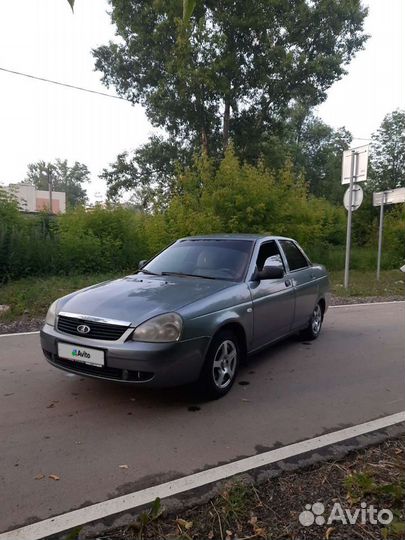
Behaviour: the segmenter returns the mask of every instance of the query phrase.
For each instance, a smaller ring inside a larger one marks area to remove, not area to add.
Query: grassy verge
[[[117,274],[95,274],[89,275],[58,276],[38,278],[26,278],[8,283],[0,287],[0,304],[10,305],[10,310],[1,317],[0,322],[6,323],[23,319],[43,318],[49,306],[55,299],[78,289],[113,278],[118,277]],[[377,283],[374,272],[353,270],[350,275],[350,288],[347,292],[343,286],[343,271],[337,271],[331,272],[332,293],[339,298],[361,297],[396,297],[400,298],[404,296],[404,285],[405,275],[398,270],[381,271],[381,280]]]
[[[361,271],[355,270],[350,272],[349,290],[346,290],[343,285],[344,281],[344,271],[334,271],[330,272],[332,292],[335,296],[343,298],[348,297],[404,297],[405,274],[398,270],[386,270],[381,272],[380,280],[376,281],[376,275],[375,271]]]
[[[403,539],[405,534],[404,515],[404,440],[392,439],[373,447],[352,452],[339,461],[330,461],[318,464],[293,472],[283,472],[280,476],[256,482],[250,477],[236,478],[230,480],[219,490],[218,495],[208,501],[176,512],[166,510],[157,498],[151,508],[143,512],[128,526],[96,534],[99,540],[204,540],[246,540],[250,539],[285,540],[303,539],[320,540],[388,539],[393,540]],[[376,520],[377,512],[383,509],[392,511],[392,522],[384,523]],[[367,513],[362,523],[361,509],[372,508],[376,509],[373,522]],[[331,515],[339,516],[337,505],[341,508],[345,520],[333,519],[329,522]],[[302,513],[307,507],[316,514],[306,512],[306,522]],[[352,517],[358,515],[354,523],[350,523],[348,511]],[[82,534],[81,538],[96,538],[91,534]]]
[[[9,322],[23,318],[41,318],[45,317],[48,307],[54,300],[71,292],[106,280],[111,279],[118,276],[111,274],[96,274],[94,275],[81,275],[26,278],[10,282],[0,287],[0,304],[5,304],[10,306],[10,310],[5,313],[0,320],[2,322]]]

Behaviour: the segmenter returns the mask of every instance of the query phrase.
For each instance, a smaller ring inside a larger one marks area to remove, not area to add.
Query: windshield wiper
[[[160,274],[150,271],[146,269],[142,269],[138,271],[144,273],[148,275],[152,275],[159,276],[163,274]]]
[[[168,276],[172,275],[174,276],[193,277],[207,279],[215,280],[217,278],[210,276],[195,274],[190,274],[179,272],[162,272],[161,275],[164,276]]]

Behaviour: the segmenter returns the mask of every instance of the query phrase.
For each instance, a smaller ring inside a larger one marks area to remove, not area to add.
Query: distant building
[[[33,184],[11,184],[8,186],[1,188],[15,196],[18,201],[21,210],[27,212],[38,212],[44,210],[50,210],[50,202],[49,191],[41,190],[37,190]],[[52,191],[52,213],[66,213],[66,193],[62,192]]]

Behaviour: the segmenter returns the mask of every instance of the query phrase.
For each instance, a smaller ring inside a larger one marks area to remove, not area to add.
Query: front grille
[[[128,326],[117,325],[113,324],[99,322],[95,322],[84,319],[82,319],[60,315],[58,318],[57,329],[64,333],[95,339],[110,341],[117,341],[123,334],[127,330]],[[84,324],[90,328],[90,333],[84,334],[78,332],[77,327]]]
[[[73,362],[70,360],[63,359],[56,355],[44,351],[46,356],[51,363],[62,368],[65,368],[80,374],[97,376],[116,380],[132,382],[145,382],[150,380],[154,377],[154,373],[135,370],[128,370],[106,366],[100,367],[85,364],[78,362]]]

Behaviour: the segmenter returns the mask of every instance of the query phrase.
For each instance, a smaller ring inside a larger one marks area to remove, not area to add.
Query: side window
[[[271,241],[265,243],[261,245],[257,259],[256,264],[258,270],[261,271],[264,266],[281,266],[284,270],[284,265],[277,245],[275,241]]]
[[[302,253],[294,243],[290,241],[286,240],[279,240],[282,247],[286,257],[290,270],[291,271],[297,270],[303,268],[308,267],[309,265],[307,260]]]

